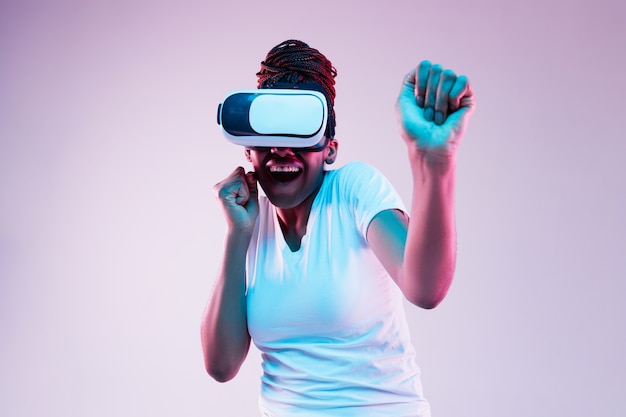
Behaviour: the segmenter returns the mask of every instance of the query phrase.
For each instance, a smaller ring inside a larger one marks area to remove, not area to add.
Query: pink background
[[[626,410],[625,244],[626,178],[623,107],[626,90],[626,3],[620,0],[430,1],[194,1],[3,0],[0,11],[0,416],[255,416],[260,370],[258,351],[253,350],[237,378],[225,385],[214,382],[204,373],[199,338],[199,322],[216,270],[225,226],[210,187],[244,161],[241,148],[225,143],[215,122],[216,105],[229,90],[255,87],[255,73],[267,50],[284,39],[299,38],[324,52],[338,68],[337,135],[341,142],[339,165],[355,159],[373,163],[391,179],[407,203],[411,194],[407,163],[392,107],[403,75],[425,57],[469,76],[479,104],[459,153],[457,204],[459,255],[456,279],[447,299],[433,312],[410,307],[408,314],[434,417],[622,416]]]

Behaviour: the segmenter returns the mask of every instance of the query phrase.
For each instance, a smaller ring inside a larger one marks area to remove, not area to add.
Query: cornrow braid
[[[301,41],[292,39],[282,42],[269,51],[264,61],[261,62],[261,70],[256,74],[258,78],[257,88],[273,88],[277,83],[281,85],[285,84],[314,83],[320,85],[328,100],[329,110],[328,137],[334,137],[335,120],[334,103],[336,94],[334,85],[337,72],[331,62],[318,50]]]

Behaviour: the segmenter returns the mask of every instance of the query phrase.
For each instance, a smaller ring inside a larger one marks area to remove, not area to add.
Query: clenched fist
[[[454,156],[475,105],[474,98],[468,79],[464,76],[455,74],[452,70],[444,69],[439,65],[432,64],[428,61],[422,61],[419,66],[405,77],[400,94],[397,101],[396,110],[402,137],[409,146],[415,146],[420,151],[432,154],[446,156]]]
[[[228,176],[223,180],[214,186],[213,190],[216,196],[221,203],[229,227],[235,230],[246,231],[252,232],[259,212],[258,199],[258,187],[256,178],[253,172],[246,173],[243,167],[238,167]]]

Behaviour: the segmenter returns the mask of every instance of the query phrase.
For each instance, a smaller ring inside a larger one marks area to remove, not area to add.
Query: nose
[[[287,147],[273,147],[272,149],[271,147],[271,152],[281,157],[284,157],[288,155],[292,156],[296,154],[294,152],[291,148]]]

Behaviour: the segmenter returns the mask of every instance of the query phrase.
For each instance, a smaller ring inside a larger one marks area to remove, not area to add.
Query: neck
[[[298,205],[292,208],[283,208],[277,207],[276,209],[280,226],[286,242],[292,251],[296,251],[300,249],[302,237],[306,234],[309,217],[313,203],[321,187],[321,183],[311,195],[310,195]]]

